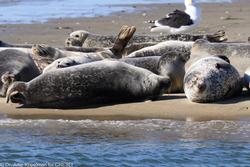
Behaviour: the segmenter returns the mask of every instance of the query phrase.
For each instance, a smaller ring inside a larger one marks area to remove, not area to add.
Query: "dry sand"
[[[150,101],[138,103],[121,104],[85,109],[68,110],[21,108],[16,108],[17,106],[13,104],[6,104],[4,99],[0,99],[0,113],[6,114],[8,117],[25,119],[32,118],[90,119],[113,119],[117,119],[121,120],[128,119],[168,119],[204,121],[207,120],[231,120],[248,119],[250,116],[250,96],[244,95],[239,98],[211,104],[199,104],[191,103],[186,99],[183,93],[178,95],[168,95],[162,96],[160,100],[152,102]],[[64,19],[51,20],[43,24],[9,25],[0,25],[0,40],[11,43],[41,43],[48,44],[52,46],[62,47],[65,39],[72,30],[76,30],[83,29],[94,33],[105,34],[116,34],[122,25],[136,25],[138,34],[150,34],[148,26],[144,21],[160,17],[176,8],[183,9],[183,5],[179,4],[165,4],[163,5],[135,5],[136,13],[125,13],[127,12],[116,13],[110,16],[90,18]],[[250,8],[249,1],[242,1],[232,4],[202,4],[203,17],[201,26],[190,33],[207,33],[214,32],[221,29],[225,30],[229,38],[229,41],[240,42],[246,42],[250,32]]]

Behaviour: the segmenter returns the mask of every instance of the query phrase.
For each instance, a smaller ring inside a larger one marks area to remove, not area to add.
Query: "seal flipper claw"
[[[3,84],[2,87],[1,93],[0,95],[4,97],[5,96],[6,96],[7,91],[9,87],[15,80],[15,75],[9,72],[4,73],[1,77],[1,80]]]

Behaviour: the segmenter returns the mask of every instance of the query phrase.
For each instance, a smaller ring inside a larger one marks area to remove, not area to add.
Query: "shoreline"
[[[98,106],[92,106],[88,108],[70,109],[54,109],[32,108],[19,108],[19,105],[15,104],[7,104],[4,98],[0,98],[0,114],[4,115],[8,118],[17,119],[55,119],[78,120],[88,119],[97,120],[133,120],[156,119],[164,119],[186,121],[205,121],[218,120],[239,121],[243,121],[250,120],[250,96],[246,95],[242,95],[234,98],[213,103],[193,103],[188,101],[184,94],[170,94],[161,96],[158,101],[152,101],[138,102],[117,104]]]
[[[108,16],[101,16],[90,18],[60,19],[52,19],[45,23],[23,24],[4,24],[0,25],[0,40],[10,43],[18,43],[22,44],[26,43],[35,44],[46,44],[57,47],[62,47],[66,38],[67,38],[69,33],[76,30],[85,30],[91,32],[105,35],[116,34],[122,25],[126,24],[130,26],[134,25],[137,29],[136,34],[147,35],[157,35],[149,31],[149,24],[144,23],[146,21],[159,18],[172,11],[175,9],[184,9],[183,4],[171,4],[159,5],[138,5],[134,13],[118,12]],[[248,27],[250,26],[249,21],[250,20],[248,16],[250,8],[248,2],[242,1],[233,3],[217,4],[213,3],[203,4],[201,6],[203,12],[202,17],[202,21],[200,27],[188,33],[212,33],[222,29],[226,31],[230,41],[239,42],[246,42],[247,38],[250,34]],[[143,10],[149,6],[151,10]]]
[[[45,109],[26,108],[20,109],[14,104],[6,104],[4,99],[0,97],[0,114],[6,114],[8,118],[25,119],[93,119],[106,120],[149,119],[171,119],[191,121],[226,120],[248,120],[250,117],[250,97],[245,95],[218,103],[204,104],[195,104],[190,102],[186,99],[184,94],[163,95],[160,100],[151,102],[151,101],[136,103],[129,103],[85,109],[67,110]],[[54,19],[45,23],[25,24],[12,24],[0,25],[0,40],[9,43],[17,43],[22,44],[26,43],[35,44],[45,44],[57,47],[62,47],[66,38],[71,31],[83,29],[93,33],[103,34],[104,35],[117,34],[122,25],[134,25],[137,29],[136,34],[147,35],[157,35],[149,32],[148,26],[145,21],[161,17],[175,9],[184,9],[182,4],[150,5],[151,9],[146,11],[142,9],[148,6],[144,5],[137,6],[137,13],[130,13],[122,12],[107,16],[102,16],[91,18],[61,19]],[[225,4],[202,4],[203,16],[201,26],[195,30],[187,33],[212,33],[221,29],[225,30],[230,42],[247,42],[247,39],[250,35],[250,16],[249,18],[250,9],[249,2],[245,1]]]

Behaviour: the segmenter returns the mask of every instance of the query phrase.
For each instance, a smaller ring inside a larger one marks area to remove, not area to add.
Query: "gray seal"
[[[170,84],[170,78],[157,75],[147,70],[124,63],[116,61],[104,60],[105,61],[100,61],[76,66],[65,68],[43,74],[27,83],[23,82],[14,82],[7,91],[7,103],[10,99],[11,102],[29,105],[39,107],[61,108],[76,107],[79,103],[82,107],[91,104],[96,104],[100,102],[129,101],[134,101],[144,99],[155,99],[169,88]]]
[[[0,75],[1,79],[0,86],[0,96],[1,96],[5,97],[6,95],[7,90],[11,83],[15,81],[23,81],[27,82],[41,74],[30,54],[21,51],[10,49],[5,49],[7,50],[0,51]]]
[[[164,76],[168,76],[170,79],[172,84],[166,93],[178,93],[183,92],[183,81],[185,73],[185,64],[189,59],[189,55],[187,52],[186,54],[173,52],[163,56],[151,56],[147,57],[131,58],[126,58],[118,59],[118,61],[122,62],[142,68],[146,69],[158,75]],[[73,56],[75,57],[67,57],[59,59],[55,61],[46,67],[43,72],[44,73],[62,68],[65,68],[77,65],[93,62],[93,60],[85,57]]]
[[[112,58],[117,59],[122,57],[122,52],[123,54],[124,49],[136,30],[135,27],[123,26],[120,31],[116,38],[112,47],[110,48],[106,48],[98,49],[92,48],[88,51],[94,51],[92,52],[83,52],[67,51],[52,47],[44,45],[33,45],[32,50],[34,57],[46,59],[47,57],[47,65],[51,63],[55,60],[66,57],[71,57],[75,56],[75,57],[79,56],[84,58],[82,63],[92,61],[97,61],[109,58]],[[43,70],[46,66],[46,61],[41,61],[44,62],[41,67]]]
[[[241,93],[242,89],[242,81],[240,76],[237,70],[230,64],[224,60],[219,57],[213,56],[209,57],[203,58],[196,62],[192,65],[190,67],[187,71],[184,78],[184,90],[187,97],[190,101],[202,103],[213,102],[224,99],[230,98]]]
[[[143,35],[134,35],[130,42],[129,41],[129,45],[133,44],[150,43],[154,43],[156,44],[161,42],[173,40],[184,41],[195,41],[199,39],[205,39],[212,42],[222,42],[227,40],[227,38],[224,31],[221,30],[217,32],[212,34],[177,34],[159,35],[155,36]],[[70,34],[69,38],[66,39],[65,44],[66,47],[74,46],[89,47],[111,47],[113,44],[115,40],[115,36],[111,35],[106,35],[94,34],[84,30],[77,30],[79,31],[75,31]]]
[[[190,55],[192,46],[194,42],[173,41],[165,41],[167,42],[162,42],[156,45],[147,47],[144,48],[134,52],[128,55],[127,57],[139,57],[156,56],[160,56],[167,55],[170,53],[176,52],[177,53],[183,53],[183,55]]]

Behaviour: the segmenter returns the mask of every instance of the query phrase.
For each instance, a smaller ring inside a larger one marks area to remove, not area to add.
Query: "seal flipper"
[[[130,40],[133,36],[136,30],[137,29],[133,26],[129,27],[130,26],[122,26],[122,27],[116,39],[112,48],[110,49],[111,51],[116,57],[121,58],[125,48]]]
[[[4,73],[1,77],[1,80],[3,84],[2,87],[2,89],[0,95],[1,96],[5,97],[8,89],[11,84],[15,81],[15,75],[9,72]]]

